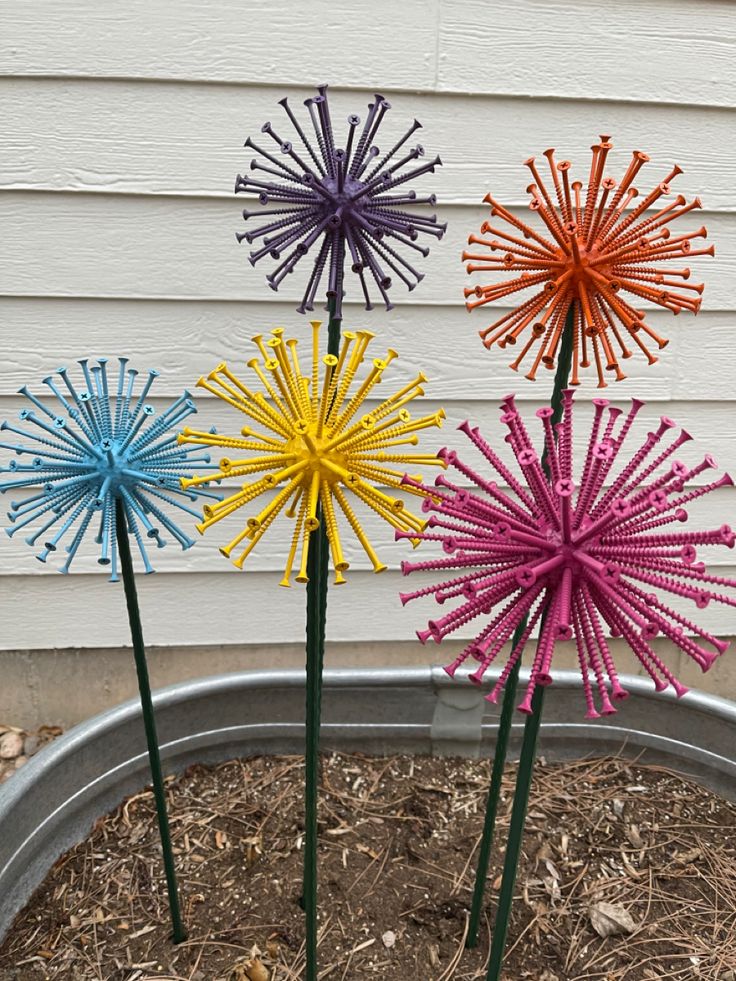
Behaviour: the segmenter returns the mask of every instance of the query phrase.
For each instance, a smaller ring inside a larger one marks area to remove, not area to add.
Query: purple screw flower
[[[271,152],[248,138],[244,144],[259,155],[250,162],[256,177],[236,177],[235,192],[253,193],[268,210],[242,213],[245,220],[255,215],[272,219],[255,230],[237,234],[238,240],[257,244],[249,258],[251,265],[268,256],[279,263],[266,279],[274,291],[313,247],[316,253],[299,312],[311,311],[326,271],[327,283],[326,296],[334,298],[336,318],[342,318],[344,267],[348,252],[352,271],[359,279],[367,309],[372,309],[367,280],[373,280],[388,310],[392,308],[388,296],[393,274],[403,281],[411,292],[424,277],[400,252],[399,247],[428,255],[430,249],[417,243],[420,233],[440,239],[447,228],[433,215],[422,215],[406,209],[418,204],[436,205],[435,195],[419,197],[405,185],[442,164],[439,156],[423,164],[424,149],[420,144],[406,150],[406,143],[421,125],[416,119],[404,134],[383,154],[374,141],[391,104],[377,93],[363,124],[357,114],[348,115],[348,130],[343,149],[336,146],[325,84],[318,87],[318,95],[304,101],[315,136],[310,140],[285,97],[280,102],[296,135],[296,145],[266,121],[261,131],[278,146]]]
[[[476,487],[471,492],[440,475],[423,506],[429,516],[426,531],[410,536],[441,543],[446,558],[401,565],[405,575],[417,570],[459,570],[454,577],[401,596],[402,603],[431,594],[440,603],[457,599],[458,606],[417,633],[422,642],[441,639],[478,617],[488,618],[486,626],[446,670],[451,676],[470,656],[479,662],[469,679],[479,685],[486,670],[528,614],[528,623],[487,699],[495,703],[535,627],[540,627],[529,683],[519,709],[529,714],[534,688],[552,683],[551,664],[557,640],[575,639],[589,718],[598,717],[592,688],[596,686],[603,714],[616,712],[612,702],[628,696],[618,677],[605,632],[626,640],[659,691],[671,685],[679,697],[686,691],[648,643],[661,633],[706,671],[728,645],[670,607],[660,598],[662,593],[693,601],[701,610],[712,600],[736,607],[736,598],[714,591],[714,587],[736,588],[736,580],[710,574],[697,556],[696,545],[734,545],[736,537],[728,525],[708,531],[674,531],[671,526],[688,521],[687,504],[733,481],[729,475],[685,491],[686,482],[716,465],[709,455],[695,468],[670,458],[691,437],[685,430],[661,447],[676,424],[665,416],[619,470],[616,464],[642,402],[634,399],[627,415],[604,399],[594,399],[594,416],[582,474],[574,481],[572,462],[573,394],[566,389],[556,443],[550,407],[536,411],[543,427],[545,459],[541,462],[511,395],[503,401],[501,419],[523,478],[519,480],[476,429],[464,422],[460,427],[509,489],[505,489],[465,464],[454,451],[442,450],[438,456]]]

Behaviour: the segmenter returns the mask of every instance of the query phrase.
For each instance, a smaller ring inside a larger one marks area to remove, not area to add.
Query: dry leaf
[[[676,854],[676,861],[680,864],[687,865],[694,861],[702,855],[702,848],[696,847],[689,850]]]
[[[269,981],[270,977],[270,972],[259,958],[257,957],[246,962],[245,967],[246,975],[249,981]]]
[[[626,833],[629,841],[633,847],[638,849],[644,847],[644,842],[641,836],[637,824],[630,824],[627,829]]]
[[[622,905],[600,902],[591,906],[589,915],[592,927],[600,937],[605,938],[616,935],[632,933],[636,929],[636,925],[631,915]]]
[[[627,874],[633,878],[637,879],[641,878],[641,872],[634,868],[630,862],[626,853],[622,845],[621,850],[622,861]]]
[[[550,875],[554,879],[559,880],[561,875],[552,861],[548,859],[545,860],[545,865]]]
[[[534,857],[534,868],[536,869],[540,863],[549,860],[553,859],[553,853],[549,841],[544,840],[538,849]]]
[[[376,943],[376,938],[374,937],[366,940],[359,944],[355,946],[348,952],[348,956],[352,956],[354,954],[366,949]]]
[[[561,892],[558,880],[550,876],[543,879],[545,890],[552,900],[553,906],[561,897]]]

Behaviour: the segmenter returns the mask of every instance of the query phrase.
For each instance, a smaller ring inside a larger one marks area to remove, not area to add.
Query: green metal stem
[[[516,783],[497,911],[493,931],[487,977],[487,981],[500,981],[513,897],[531,787],[539,731],[541,724],[544,701],[545,687],[537,685],[533,693],[531,711],[525,724]],[[571,367],[575,321],[575,304],[570,304],[560,344],[557,369],[551,402],[553,413],[551,420],[553,426],[561,420],[563,408],[562,393],[567,386]],[[542,462],[545,473],[549,478],[547,455],[545,450]],[[540,631],[544,621],[543,615]]]
[[[487,981],[500,981],[509,921],[524,830],[535,759],[538,735],[541,722],[545,688],[537,685],[532,696],[532,714],[528,717],[525,727],[516,785],[497,911],[494,925],[487,977]]]
[[[504,691],[495,747],[482,836],[480,841],[466,947],[471,949],[477,946],[480,921],[497,816],[510,732],[517,693],[521,658],[519,658],[509,674]],[[553,413],[552,424],[559,422],[562,412],[562,390],[566,387],[570,369],[574,323],[574,307],[570,307],[561,340],[559,360],[552,400]],[[528,622],[528,616],[524,616],[514,633],[511,644],[512,651],[521,639]],[[544,471],[549,475],[545,448],[542,463]]]
[[[324,568],[323,535],[319,532],[312,536],[308,557],[307,610],[305,770],[305,823],[303,905],[305,914],[306,981],[317,981],[317,838],[321,670],[324,642],[324,621],[322,597],[326,600],[326,590],[322,585],[328,571]]]
[[[324,656],[329,566],[329,545],[325,524],[318,504],[316,516],[320,523],[318,529],[311,536],[307,565],[306,658],[305,792],[305,822],[304,867],[302,906],[305,912],[306,981],[317,981],[318,971],[317,943],[318,937],[317,907],[318,861],[317,853],[318,825],[319,750]],[[332,297],[329,302],[328,353],[337,355],[339,351],[341,320],[335,317],[335,302]]]
[[[320,649],[319,672],[319,702],[321,715],[322,680],[324,658],[324,635],[326,623],[327,596],[329,569],[329,544],[324,522],[320,522],[319,533],[322,539],[323,567],[322,586],[320,596],[320,604],[322,619],[322,641]],[[341,336],[341,320],[335,316],[335,299],[331,298],[329,304],[328,341],[328,348],[327,353],[337,357],[339,353]]]
[[[164,784],[145,649],[126,519],[122,501],[119,497],[116,501],[116,531],[137,675],[157,817],[166,880],[174,943],[178,945],[188,937],[182,920],[166,804]]]
[[[465,948],[471,949],[476,947],[478,942],[478,934],[491,852],[495,833],[495,826],[507,753],[510,731],[516,699],[521,658],[519,658],[510,673],[504,690],[501,713],[499,721],[492,765],[491,780],[487,799],[484,825],[479,848],[473,896]],[[512,641],[512,650],[518,643],[526,627],[528,618],[524,617],[515,631]]]

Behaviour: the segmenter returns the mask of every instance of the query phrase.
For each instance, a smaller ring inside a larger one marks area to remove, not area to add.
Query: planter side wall
[[[58,857],[85,837],[96,819],[148,783],[148,765],[138,703],[134,700],[76,727],[29,762],[0,792],[0,940]],[[632,695],[617,715],[591,724],[582,718],[582,697],[577,674],[561,672],[547,697],[539,751],[551,760],[618,753],[669,766],[691,776],[725,796],[736,798],[736,704],[695,692],[682,701],[655,693],[641,678],[622,678]],[[412,668],[388,670],[332,670],[325,673],[323,748],[361,751],[379,755],[402,753],[473,756],[492,755],[497,715],[475,687],[450,680],[441,669]],[[173,686],[155,695],[157,721],[166,771],[173,774],[196,762],[213,763],[239,756],[303,752],[304,673],[271,671],[226,675]],[[511,754],[517,752],[524,726],[521,716],[512,729]]]

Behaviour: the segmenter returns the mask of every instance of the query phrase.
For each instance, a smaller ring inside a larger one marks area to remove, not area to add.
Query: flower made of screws
[[[87,359],[80,360],[85,387],[77,388],[64,367],[42,380],[50,391],[45,399],[35,395],[25,386],[19,390],[33,406],[21,410],[18,417],[28,428],[3,421],[0,430],[21,437],[21,442],[0,442],[19,457],[0,469],[0,473],[12,474],[14,478],[0,483],[0,493],[35,487],[36,493],[10,503],[8,536],[12,537],[22,528],[35,527],[25,540],[30,545],[43,544],[37,558],[44,563],[66,537],[66,560],[59,571],[67,573],[90,526],[100,549],[98,564],[111,567],[111,581],[117,581],[116,499],[122,500],[129,530],[133,533],[147,574],[153,571],[144,542],[147,537],[160,549],[166,544],[160,529],[164,529],[186,549],[195,543],[163,509],[170,506],[196,516],[197,512],[187,505],[202,494],[180,489],[179,477],[191,471],[193,464],[209,464],[209,457],[178,446],[175,432],[186,417],[198,411],[186,390],[159,417],[146,399],[159,372],[151,369],[137,397],[134,393],[137,371],[127,367],[128,358],[120,358],[115,400],[110,397],[106,358],[90,367]]]
[[[412,420],[405,406],[423,393],[422,384],[427,379],[421,374],[359,418],[357,414],[397,354],[390,349],[385,359],[375,359],[363,381],[351,392],[372,336],[368,331],[344,332],[338,356],[326,354],[320,381],[319,334],[321,322],[313,322],[312,359],[310,375],[302,375],[295,339],[284,340],[282,328],[276,328],[266,343],[260,335],[252,338],[264,360],[255,357],[247,363],[261,392],[252,390],[223,363],[196,383],[243,413],[249,421],[238,436],[216,435],[185,429],[179,438],[180,442],[253,452],[257,455],[220,460],[218,473],[181,481],[186,488],[217,480],[264,474],[214,505],[205,505],[203,521],[196,526],[200,533],[266,493],[277,491],[220,552],[227,557],[243,542],[247,543],[233,564],[242,569],[245,560],[282,511],[296,522],[281,585],[288,586],[297,551],[301,554],[296,582],[307,582],[307,565],[311,534],[319,527],[318,507],[323,517],[338,585],[345,581],[343,574],[349,566],[343,552],[337,516],[340,512],[366,552],[376,573],[385,569],[355,515],[350,499],[361,502],[393,527],[417,535],[425,523],[406,509],[403,501],[379,488],[400,489],[405,465],[444,465],[436,456],[406,453],[404,447],[418,444],[417,431],[442,424],[443,411]],[[423,491],[408,487],[410,492],[423,496]]]
[[[533,362],[526,377],[534,381],[540,364],[553,369],[568,309],[576,304],[571,385],[579,384],[579,370],[595,362],[599,387],[606,387],[605,371],[613,372],[617,381],[624,378],[618,358],[629,358],[632,353],[625,342],[629,336],[651,364],[657,361],[642,339],[644,333],[662,349],[668,343],[645,322],[645,313],[633,307],[623,292],[678,313],[683,310],[696,313],[701,305],[702,284],[688,284],[690,268],[660,268],[660,264],[680,258],[714,254],[714,248],[693,249],[693,240],[706,237],[706,228],[672,238],[669,224],[702,204],[698,197],[688,204],[682,195],[655,211],[646,210],[670,192],[670,182],[682,171],[677,165],[631,212],[625,210],[639,194],[633,183],[649,156],[637,150],[620,183],[603,174],[611,144],[608,135],[602,135],[600,144],[593,146],[587,190],[580,181],[570,182],[570,161],[555,162],[553,148],[545,151],[554,188],[555,204],[532,157],[525,162],[532,174],[530,209],[538,214],[546,228],[538,232],[489,195],[483,199],[491,205],[491,215],[511,226],[507,231],[484,221],[480,232],[487,238],[470,235],[468,242],[488,249],[487,253],[463,252],[468,272],[497,271],[514,274],[514,278],[495,284],[464,289],[468,310],[534,288],[534,294],[480,333],[485,347],[515,345],[520,337],[525,343],[511,366],[515,371],[536,344]]]
[[[278,157],[249,139],[244,144],[260,156],[251,161],[251,170],[259,172],[255,177],[237,176],[235,191],[257,195],[261,204],[275,206],[260,212],[243,211],[244,219],[267,216],[272,220],[252,231],[237,234],[238,240],[258,245],[249,255],[251,265],[268,256],[279,263],[266,279],[274,291],[313,247],[316,253],[299,312],[311,311],[326,272],[326,296],[334,300],[336,317],[341,319],[345,260],[349,253],[352,272],[358,275],[367,310],[372,308],[367,280],[373,280],[388,310],[392,308],[387,292],[395,274],[412,291],[424,277],[399,251],[410,249],[426,257],[430,249],[417,243],[420,233],[441,239],[447,226],[437,222],[437,215],[421,215],[407,209],[418,204],[436,205],[435,195],[420,198],[405,185],[442,164],[439,155],[427,163],[413,164],[425,154],[420,144],[399,156],[399,152],[421,125],[416,119],[400,139],[383,156],[374,141],[391,103],[377,94],[362,125],[358,115],[348,115],[348,134],[343,148],[336,148],[326,86],[319,87],[317,96],[304,100],[317,143],[316,149],[285,98],[280,101],[297,136],[296,146],[265,123],[261,129],[278,147]]]
[[[736,607],[736,599],[713,591],[713,586],[736,587],[736,580],[710,575],[696,554],[696,545],[734,545],[736,538],[728,526],[706,531],[675,532],[667,526],[687,521],[686,504],[732,482],[729,475],[686,491],[685,483],[715,465],[709,455],[694,469],[670,458],[690,437],[684,430],[662,449],[661,442],[676,423],[665,417],[620,468],[615,467],[642,402],[635,400],[619,426],[620,410],[597,398],[586,457],[579,480],[573,481],[572,451],[573,401],[571,390],[566,390],[557,444],[549,407],[538,410],[544,434],[544,464],[539,458],[511,395],[503,401],[501,421],[509,430],[505,438],[515,456],[522,479],[509,469],[477,430],[465,422],[460,427],[501,479],[499,484],[464,464],[454,451],[440,451],[444,461],[475,486],[471,491],[438,476],[436,497],[428,497],[423,509],[430,514],[427,531],[414,537],[442,543],[446,558],[401,565],[405,574],[418,570],[460,570],[455,577],[402,596],[402,602],[432,594],[439,603],[458,600],[456,608],[417,634],[424,643],[431,637],[437,642],[480,616],[488,623],[446,670],[451,675],[471,656],[479,662],[469,680],[481,684],[484,673],[527,616],[528,622],[487,699],[495,702],[538,622],[539,635],[526,694],[518,709],[528,714],[535,686],[552,683],[550,669],[556,641],[575,637],[589,719],[597,716],[592,688],[596,686],[604,715],[615,711],[611,702],[625,698],[605,634],[624,638],[660,691],[671,684],[678,696],[686,692],[648,643],[661,633],[705,670],[728,645],[666,605],[659,595],[668,593],[694,601],[699,609],[713,600]]]

